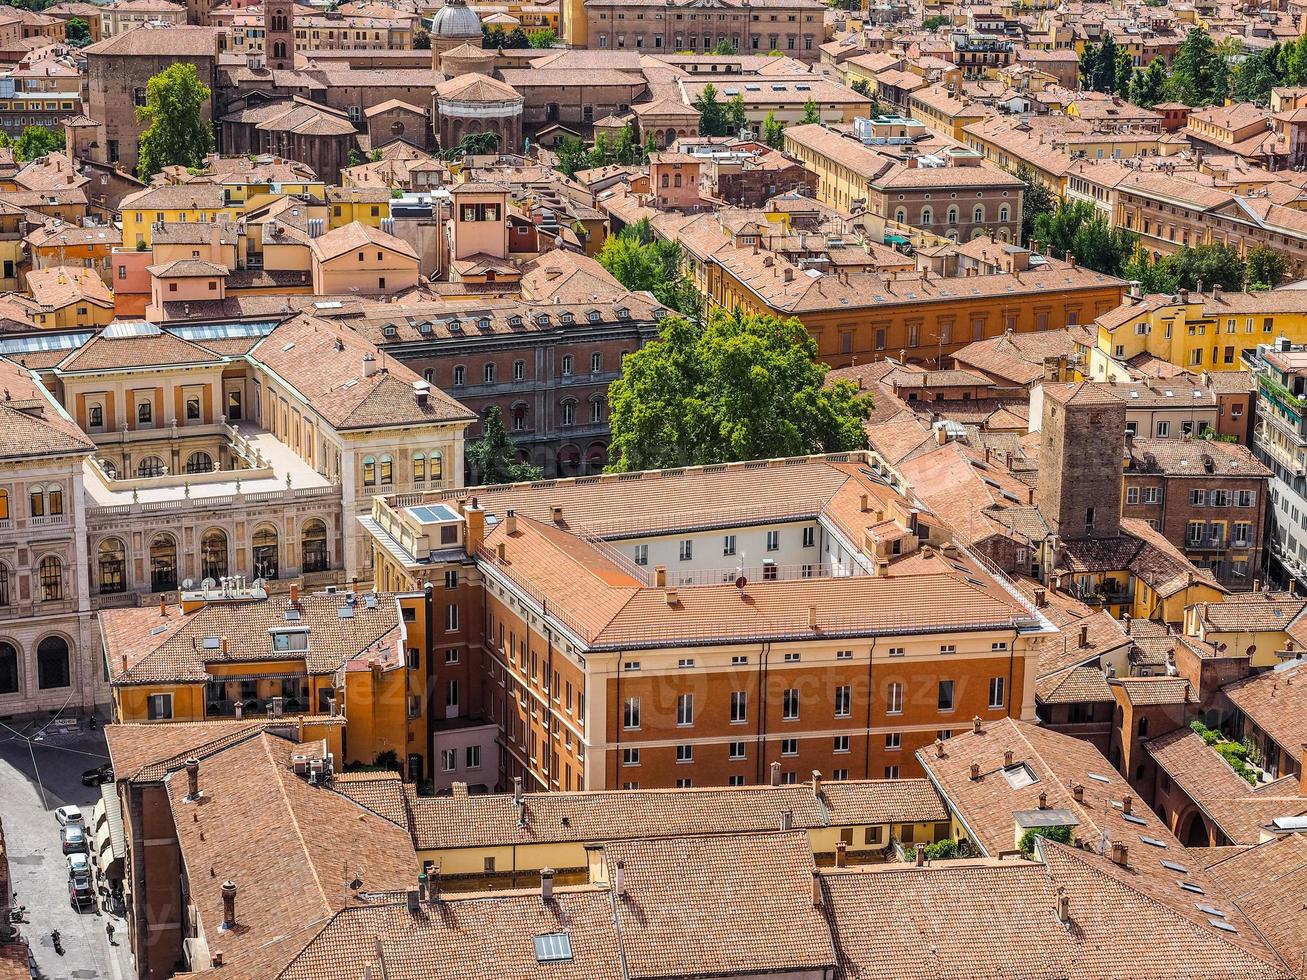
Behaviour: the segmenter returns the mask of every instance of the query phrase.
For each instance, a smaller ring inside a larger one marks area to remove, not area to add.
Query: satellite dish
[[[209,591],[214,589],[216,585],[215,579],[206,576],[201,583],[201,588],[206,591]]]
[[[740,590],[743,590],[747,584],[747,576],[741,575],[735,579],[735,587]]]
[[[194,584],[193,580],[190,578],[186,578],[181,585],[184,590],[191,590]]]

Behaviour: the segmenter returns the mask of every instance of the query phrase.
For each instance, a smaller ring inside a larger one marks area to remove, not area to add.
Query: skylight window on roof
[[[1205,890],[1201,886],[1188,882],[1179,882],[1179,887],[1185,890],[1198,894],[1205,894]]]
[[[202,645],[203,649],[218,649],[221,644],[219,637],[215,636],[205,636],[202,641]]]
[[[354,618],[354,606],[344,606],[337,609],[338,619],[350,619]]]
[[[1123,814],[1124,819],[1129,822],[1139,825],[1147,826],[1147,821],[1144,819],[1133,814]]]
[[[342,387],[347,389],[356,386],[358,383],[358,379],[351,378],[342,385]]]
[[[152,636],[156,636],[168,631],[168,625],[161,625],[153,628],[148,632]]]
[[[1155,847],[1164,848],[1168,847],[1167,843],[1159,839],[1144,835],[1140,835],[1140,840],[1145,843]]]
[[[281,348],[282,352],[287,352],[294,348],[295,344],[291,342],[286,344]]]
[[[300,652],[308,650],[308,630],[302,629],[293,630],[274,631],[272,635],[272,642],[273,650],[279,652]]]
[[[1176,862],[1167,860],[1163,860],[1159,863],[1165,868],[1172,871],[1183,874],[1187,873],[1187,867]]]
[[[1233,933],[1237,933],[1236,927],[1229,923],[1220,919],[1211,918],[1213,919],[1209,919],[1209,924],[1223,931]]]
[[[1108,777],[1091,772],[1087,772],[1088,779],[1103,783],[1109,783],[1110,781]]]
[[[1037,775],[1025,762],[1004,769],[1003,774],[1012,789],[1017,790],[1034,784],[1039,781]]]
[[[301,615],[299,611],[294,609],[287,609],[285,613],[285,620],[288,622],[297,622],[301,620]]]
[[[535,950],[538,962],[542,963],[571,961],[573,956],[569,933],[550,933],[534,937]]]
[[[1219,917],[1223,919],[1225,918],[1225,913],[1215,907],[1202,903],[1196,903],[1196,908],[1201,911],[1207,914]]]

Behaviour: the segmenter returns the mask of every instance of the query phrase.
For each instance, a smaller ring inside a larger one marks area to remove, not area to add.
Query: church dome
[[[467,6],[466,0],[446,0],[445,4],[434,14],[431,31],[433,37],[452,39],[476,38],[479,42],[482,36],[481,20],[477,14]]]

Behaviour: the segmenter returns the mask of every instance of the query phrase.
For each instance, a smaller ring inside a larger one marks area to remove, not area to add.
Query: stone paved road
[[[99,789],[80,784],[82,771],[108,760],[102,732],[87,730],[62,735],[49,731],[37,738],[40,722],[22,725],[0,724],[0,822],[3,826],[17,904],[26,906],[28,922],[18,927],[30,944],[40,977],[49,980],[128,980],[135,975],[129,951],[123,943],[125,931],[123,920],[89,908],[79,913],[68,900],[66,861],[61,851],[53,809],[72,802],[88,812],[99,798]],[[59,929],[66,954],[56,955],[49,937],[52,929]],[[106,920],[114,923],[118,945],[110,947],[105,928]]]

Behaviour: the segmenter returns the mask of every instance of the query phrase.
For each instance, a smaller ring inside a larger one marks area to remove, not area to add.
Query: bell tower
[[[294,0],[264,0],[264,60],[268,70],[286,70],[294,68],[295,41],[294,36]]]

